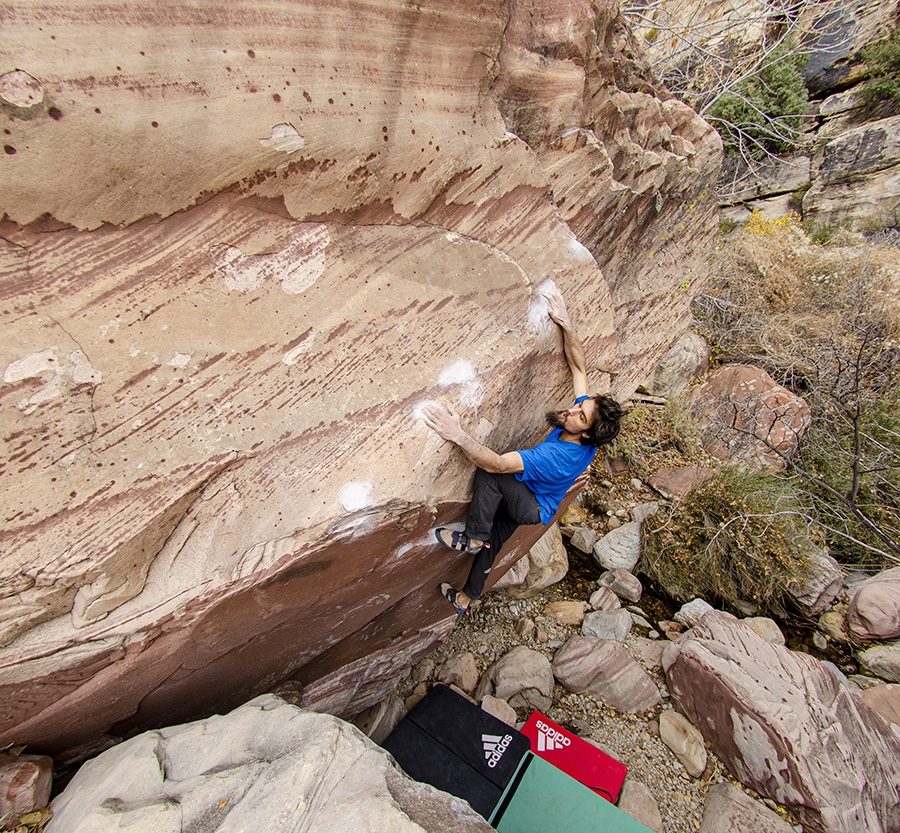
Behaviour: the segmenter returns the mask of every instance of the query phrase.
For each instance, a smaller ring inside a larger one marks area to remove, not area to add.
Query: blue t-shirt
[[[532,448],[519,452],[524,464],[524,471],[514,476],[523,483],[535,494],[540,508],[541,522],[546,525],[551,522],[562,500],[575,481],[588,468],[596,453],[596,446],[561,440],[562,429],[554,428],[543,442]],[[575,402],[583,401],[584,397]]]

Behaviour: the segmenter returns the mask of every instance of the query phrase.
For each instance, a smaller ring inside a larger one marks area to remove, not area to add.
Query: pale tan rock
[[[305,829],[328,833],[355,830],[376,830],[390,833],[455,830],[467,833],[488,833],[492,828],[465,803],[428,785],[413,781],[394,764],[392,757],[354,727],[331,716],[305,712],[266,694],[229,713],[193,723],[169,727],[131,738],[84,764],[52,804],[53,817],[44,829],[49,833],[125,831],[236,830],[264,830],[281,833]]]
[[[529,550],[527,555],[528,569],[524,581],[508,588],[509,595],[517,599],[529,598],[564,578],[569,568],[568,557],[559,527],[554,523]]]
[[[457,686],[463,691],[470,694],[475,690],[479,677],[474,655],[469,651],[450,657],[442,664],[437,673],[437,680],[449,686],[453,685]]]
[[[660,738],[685,768],[689,775],[695,778],[700,777],[706,769],[707,755],[702,735],[685,716],[672,710],[664,710],[659,717]]]
[[[561,600],[548,603],[542,611],[543,615],[553,619],[560,624],[573,626],[581,624],[585,617],[583,602],[571,600]]]
[[[511,707],[507,701],[490,695],[485,695],[481,701],[481,708],[488,713],[502,721],[508,725],[515,728],[518,719],[515,710]]]
[[[643,824],[655,833],[663,833],[664,827],[658,804],[652,793],[643,783],[628,776],[624,781],[617,804],[620,809]]]
[[[710,788],[704,807],[703,817],[699,829],[700,833],[791,833],[796,829],[772,810],[752,798],[740,789],[727,782],[723,782]]]
[[[105,736],[207,714],[288,681],[306,706],[352,716],[386,697],[397,677],[456,623],[435,586],[465,580],[466,560],[435,547],[433,526],[462,521],[473,473],[469,462],[417,420],[422,403],[435,399],[457,408],[474,437],[495,448],[538,441],[544,431],[533,418],[570,396],[558,330],[548,322],[540,285],[551,278],[565,294],[590,358],[590,386],[625,398],[659,363],[671,333],[685,329],[717,227],[714,188],[722,151],[715,131],[660,86],[637,51],[617,8],[567,2],[466,5],[379,0],[253,4],[201,1],[127,14],[114,2],[102,16],[79,4],[65,11],[65,37],[50,38],[42,9],[19,3],[0,28],[0,49],[11,61],[0,84],[6,150],[0,199],[0,269],[5,287],[0,362],[5,493],[0,570],[0,741],[25,741],[63,752]],[[510,565],[532,547],[538,529],[522,529],[499,558]]]
[[[770,618],[757,616],[758,617],[748,617],[743,620],[764,640],[773,644],[785,645],[785,637],[775,621]]]

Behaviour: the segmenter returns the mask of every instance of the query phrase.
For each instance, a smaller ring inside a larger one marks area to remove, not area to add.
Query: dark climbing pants
[[[483,591],[485,582],[493,564],[503,545],[519,526],[541,523],[540,509],[536,498],[529,488],[512,474],[493,474],[478,468],[476,473],[472,499],[467,516],[466,533],[469,537],[487,541],[489,546],[484,547],[476,554],[463,592],[471,598],[478,598]]]

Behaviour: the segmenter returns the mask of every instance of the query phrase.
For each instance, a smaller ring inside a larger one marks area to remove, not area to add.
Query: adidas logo
[[[482,734],[482,740],[485,758],[490,769],[496,767],[513,738],[512,735],[508,734],[501,736],[486,734]]]
[[[537,732],[537,746],[538,752],[553,751],[568,747],[571,743],[571,739],[567,737],[562,733],[555,729],[547,725],[542,721],[538,720],[536,723]]]

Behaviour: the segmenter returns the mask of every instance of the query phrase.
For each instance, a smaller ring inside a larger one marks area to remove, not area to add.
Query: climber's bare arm
[[[561,328],[563,335],[565,356],[572,376],[575,398],[588,395],[587,365],[584,349],[576,334],[568,313],[565,302],[561,294],[555,287],[543,293],[549,304],[548,315]]]
[[[451,409],[447,409],[435,404],[430,404],[423,407],[422,412],[426,425],[437,433],[444,439],[457,445],[472,463],[478,467],[492,473],[518,473],[524,471],[524,464],[518,451],[499,454],[479,443],[462,428],[459,414]]]

